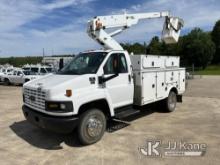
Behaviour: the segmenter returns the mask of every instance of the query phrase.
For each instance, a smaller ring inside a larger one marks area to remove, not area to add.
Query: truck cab
[[[134,66],[137,61],[129,55],[127,51],[120,51],[112,50],[102,51],[92,51],[79,54],[66,66],[60,71],[52,75],[47,75],[43,77],[24,84],[23,89],[23,97],[24,101],[23,110],[24,115],[28,121],[44,129],[62,133],[70,133],[76,128],[77,128],[79,139],[84,144],[91,144],[100,140],[105,130],[107,120],[116,117],[117,115],[124,107],[136,105],[141,106],[152,102],[161,101],[165,101],[164,107],[169,111],[173,111],[175,108],[178,95],[185,91],[183,90],[178,93],[178,84],[167,83],[166,86],[164,78],[164,94],[159,98],[152,98],[145,103],[142,98],[147,96],[148,89],[155,88],[159,85],[151,83],[151,79],[155,78],[154,74],[146,74],[152,76],[142,82],[145,84],[139,85],[138,83],[142,77],[137,78],[138,75],[145,74],[141,71],[133,70]],[[156,71],[151,68],[148,72],[153,73]],[[157,69],[157,73],[161,72],[161,69]],[[140,94],[145,90],[145,95]],[[134,63],[132,65],[131,58]],[[168,102],[173,104],[168,105]],[[154,95],[156,95],[156,89]],[[162,69],[164,74],[164,69]]]

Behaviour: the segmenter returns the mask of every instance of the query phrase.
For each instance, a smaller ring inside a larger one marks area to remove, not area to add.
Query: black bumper
[[[25,117],[29,122],[43,129],[58,133],[68,133],[72,132],[77,125],[78,123],[78,117],[74,116],[68,117],[61,117],[53,116],[37,112],[28,107],[24,105],[23,105],[22,109]]]

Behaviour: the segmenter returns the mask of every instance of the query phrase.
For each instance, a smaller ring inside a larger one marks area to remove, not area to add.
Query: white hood
[[[42,90],[47,91],[48,91],[50,96],[58,96],[59,94],[63,94],[62,95],[65,93],[66,89],[70,89],[75,91],[75,92],[83,88],[89,88],[92,86],[89,79],[91,77],[95,77],[97,76],[93,74],[79,75],[63,75],[56,74],[52,75],[48,75],[43,77],[29,82],[25,84],[24,83],[24,87],[35,89],[40,87]],[[96,79],[97,81],[97,78]],[[93,86],[94,88],[94,85]]]

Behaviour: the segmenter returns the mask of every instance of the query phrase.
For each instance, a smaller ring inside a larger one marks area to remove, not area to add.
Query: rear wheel
[[[93,144],[101,139],[106,129],[106,118],[104,114],[101,110],[97,109],[92,109],[83,113],[80,117],[80,119],[78,127],[78,134],[80,142],[85,145]]]
[[[175,110],[177,101],[177,96],[175,92],[174,91],[170,91],[169,95],[168,96],[165,100],[164,102],[165,104],[165,108],[166,112],[173,112]]]

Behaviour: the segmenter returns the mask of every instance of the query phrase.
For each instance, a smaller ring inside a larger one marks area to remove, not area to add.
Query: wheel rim
[[[171,109],[175,109],[176,105],[176,97],[175,93],[171,92],[168,100],[169,106]]]
[[[103,125],[100,119],[95,116],[91,116],[88,120],[87,125],[87,132],[90,137],[96,137],[100,135],[102,131],[103,127]]]

